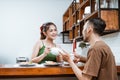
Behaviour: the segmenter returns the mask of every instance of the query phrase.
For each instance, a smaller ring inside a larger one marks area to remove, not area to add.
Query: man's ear
[[[87,29],[87,33],[89,33],[93,32],[93,30],[92,26],[89,26]]]

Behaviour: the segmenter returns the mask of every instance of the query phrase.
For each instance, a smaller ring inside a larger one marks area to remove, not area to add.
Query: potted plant
[[[87,55],[87,54],[89,47],[88,48],[89,45],[90,44],[83,41],[81,41],[78,46],[81,47],[82,52],[81,53],[82,56],[86,57]]]

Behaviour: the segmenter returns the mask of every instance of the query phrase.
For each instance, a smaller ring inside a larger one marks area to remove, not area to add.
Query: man
[[[83,34],[83,38],[84,42],[86,42],[90,43],[90,49],[88,51],[86,63],[85,62],[84,69],[82,70],[80,70],[75,64],[68,53],[64,51],[64,53],[61,53],[61,54],[63,58],[63,60],[67,61],[69,63],[78,79],[81,80],[118,80],[117,75],[116,67],[114,58],[113,54],[111,50],[105,42],[101,40],[100,36],[103,32],[106,26],[105,21],[101,20],[103,19],[97,18],[92,18],[94,19],[90,19],[85,23],[82,34]],[[79,58],[78,56],[77,58]]]

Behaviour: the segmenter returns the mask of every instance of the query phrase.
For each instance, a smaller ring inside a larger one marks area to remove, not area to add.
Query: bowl
[[[55,47],[51,48],[51,51],[50,52],[55,55],[59,55],[59,50],[60,52],[59,48]]]

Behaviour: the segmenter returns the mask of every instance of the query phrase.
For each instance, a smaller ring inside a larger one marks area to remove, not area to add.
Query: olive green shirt
[[[46,54],[48,55],[42,59],[39,63],[39,64],[44,63],[46,62],[44,61],[52,61],[56,62],[56,55],[55,55],[51,53],[48,53],[50,54]],[[43,46],[39,51],[38,55],[36,56],[40,56],[39,55],[43,54],[44,50],[45,50],[45,46],[43,44]]]

